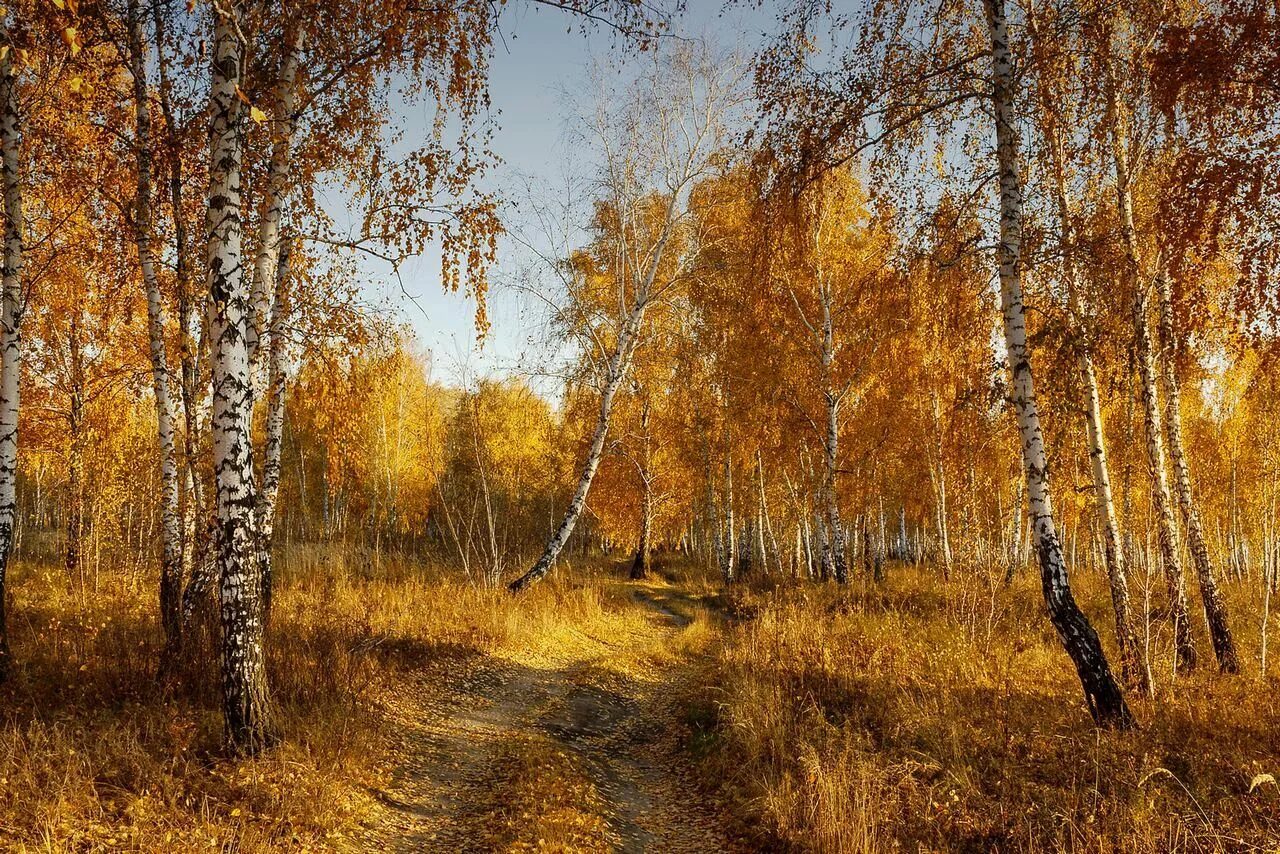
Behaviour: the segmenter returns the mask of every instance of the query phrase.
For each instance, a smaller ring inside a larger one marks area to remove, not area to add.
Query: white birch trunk
[[[285,367],[287,354],[284,326],[288,311],[287,290],[289,283],[292,243],[286,236],[281,242],[273,285],[274,292],[270,314],[271,320],[267,335],[268,365],[265,435],[263,449],[262,482],[257,501],[258,557],[262,583],[262,608],[266,619],[270,616],[274,582],[272,555],[277,500],[281,476],[286,383]]]
[[[16,517],[16,487],[18,440],[19,378],[21,363],[21,322],[23,311],[22,277],[25,222],[23,211],[23,191],[21,161],[22,135],[16,89],[18,71],[13,64],[14,52],[6,42],[4,54],[0,59],[0,173],[2,177],[5,215],[3,257],[0,284],[0,681],[4,680],[10,671],[11,657],[7,636],[6,609],[6,574],[13,547]]]
[[[584,508],[591,484],[602,457],[616,395],[630,367],[639,331],[648,303],[641,298],[631,309],[620,331],[618,341],[607,364],[606,383],[602,391],[596,424],[589,450],[568,508],[540,557],[531,569],[508,586],[512,592],[520,592],[546,575],[562,550]]]
[[[984,0],[992,50],[992,103],[996,129],[1000,203],[999,277],[1004,333],[1010,372],[1010,393],[1021,439],[1022,456],[1035,544],[1039,559],[1043,593],[1053,625],[1074,664],[1083,687],[1089,711],[1099,725],[1127,727],[1133,720],[1108,664],[1098,636],[1074,600],[1056,529],[1050,492],[1048,464],[1035,396],[1028,344],[1020,265],[1021,243],[1022,191],[1019,170],[1018,143],[1014,123],[1014,80],[1003,0]]]
[[[1133,318],[1135,351],[1146,432],[1147,462],[1153,485],[1152,500],[1157,522],[1162,564],[1175,632],[1176,665],[1181,671],[1194,668],[1197,658],[1188,615],[1179,539],[1167,477],[1162,423],[1147,314],[1148,288],[1142,280],[1141,257],[1134,220],[1127,146],[1125,141],[1126,125],[1121,114],[1113,61],[1108,43],[1106,61],[1107,121],[1110,128],[1111,151],[1116,182],[1117,201],[1125,258],[1123,274],[1133,293]]]
[[[305,38],[303,25],[295,23],[289,33],[287,52],[281,63],[273,100],[273,143],[268,169],[264,209],[257,233],[257,247],[252,282],[246,340],[255,400],[261,387],[262,365],[269,357],[263,358],[271,347],[263,339],[271,333],[271,303],[280,250],[282,220],[292,172],[293,137],[296,131],[297,89],[297,74]]]
[[[236,751],[253,755],[276,741],[266,672],[260,578],[258,570],[251,434],[252,406],[246,336],[248,298],[243,277],[241,219],[241,105],[237,91],[242,54],[234,17],[239,5],[217,10],[212,59],[210,171],[206,231],[212,321],[210,329],[213,392],[211,429],[216,489],[217,539],[222,635],[223,706],[228,740]]]
[[[1072,321],[1085,397],[1086,435],[1092,475],[1096,512],[1103,529],[1103,552],[1114,612],[1117,639],[1121,657],[1122,677],[1127,687],[1145,695],[1151,694],[1151,675],[1143,649],[1139,644],[1131,619],[1127,578],[1118,517],[1112,493],[1097,377],[1093,364],[1091,330],[1087,329],[1081,317],[1080,293],[1081,285],[1070,208],[1066,186],[1066,164],[1055,109],[1049,89],[1043,83],[1039,89],[1041,114],[1050,158],[1052,191],[1057,211],[1060,231],[1058,240]],[[1032,24],[1034,38],[1042,38]]]
[[[1159,325],[1161,335],[1163,375],[1166,392],[1166,423],[1177,498],[1186,530],[1189,549],[1195,569],[1211,641],[1221,672],[1236,674],[1239,670],[1239,663],[1230,628],[1226,605],[1219,590],[1199,511],[1195,501],[1189,464],[1183,443],[1181,425],[1180,386],[1176,371],[1171,279],[1162,268],[1156,275],[1160,302]]]
[[[182,533],[179,509],[178,474],[165,338],[166,320],[157,274],[153,238],[153,172],[154,154],[150,108],[150,93],[146,73],[148,58],[138,0],[129,0],[127,11],[135,112],[137,176],[134,218],[134,235],[147,302],[149,344],[161,472],[161,567],[159,601],[161,622],[165,635],[165,661],[170,662],[176,653],[181,631]]]

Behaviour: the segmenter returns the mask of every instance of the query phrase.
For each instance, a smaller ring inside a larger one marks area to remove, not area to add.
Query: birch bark
[[[637,551],[630,572],[630,578],[635,581],[645,578],[648,572],[649,564],[650,539],[654,504],[651,442],[649,430],[650,422],[650,407],[647,399],[642,402],[641,417],[642,445],[639,472],[642,488],[641,521]]]
[[[241,221],[241,103],[237,93],[242,55],[235,17],[239,4],[216,10],[209,114],[211,118],[209,188],[206,226],[210,297],[213,308],[210,328],[213,393],[211,428],[216,486],[217,552],[221,625],[223,706],[228,740],[235,751],[254,755],[277,741],[266,673],[260,576],[258,571],[251,433],[252,404],[246,336],[248,301],[243,275]]]
[[[1188,613],[1178,531],[1174,517],[1166,467],[1162,419],[1158,397],[1148,318],[1148,288],[1142,280],[1141,255],[1134,221],[1129,158],[1125,137],[1127,125],[1121,113],[1111,46],[1108,42],[1106,56],[1107,122],[1110,128],[1111,151],[1116,182],[1117,202],[1125,255],[1122,273],[1133,294],[1133,318],[1135,351],[1146,432],[1147,461],[1152,480],[1152,499],[1157,521],[1163,571],[1174,625],[1177,668],[1184,671],[1194,668],[1197,658]]]
[[[1190,470],[1183,442],[1181,424],[1180,385],[1176,370],[1176,342],[1173,323],[1172,294],[1171,280],[1166,271],[1162,269],[1156,274],[1160,305],[1159,320],[1164,384],[1166,393],[1166,423],[1177,498],[1187,535],[1189,549],[1195,569],[1211,641],[1220,670],[1225,673],[1238,673],[1239,667],[1238,658],[1230,629],[1226,605],[1218,588],[1214,566],[1209,552],[1198,507],[1195,501]]]
[[[16,509],[16,491],[19,394],[19,376],[21,364],[21,321],[24,307],[22,287],[24,238],[23,189],[21,167],[22,130],[16,90],[18,72],[13,63],[13,50],[7,43],[0,59],[0,180],[3,186],[4,220],[4,242],[0,286],[0,681],[4,680],[10,671],[11,655],[8,643],[6,617],[6,574],[13,547]]]
[[[1117,640],[1120,649],[1122,677],[1126,686],[1142,695],[1151,693],[1151,675],[1131,618],[1126,568],[1121,544],[1120,525],[1113,498],[1097,379],[1092,356],[1092,336],[1082,320],[1081,283],[1075,252],[1075,238],[1066,186],[1066,161],[1050,88],[1046,81],[1042,81],[1039,90],[1041,117],[1050,160],[1052,192],[1059,222],[1059,244],[1079,365],[1085,396],[1086,435],[1092,475],[1096,512],[1103,529],[1104,557],[1114,614]],[[1041,38],[1033,19],[1031,27],[1033,38]]]
[[[285,322],[288,311],[287,293],[292,252],[292,241],[286,236],[281,239],[277,268],[273,280],[273,294],[267,338],[268,364],[265,435],[263,450],[262,483],[257,499],[258,558],[262,582],[262,606],[265,619],[270,616],[274,582],[272,555],[277,499],[281,477],[286,381]]]
[[[154,229],[152,204],[154,151],[150,107],[150,92],[146,74],[148,58],[138,0],[129,0],[127,7],[128,38],[134,94],[137,174],[134,220],[134,235],[147,302],[149,344],[161,472],[161,566],[159,606],[165,641],[163,660],[171,663],[180,642],[182,567],[183,553],[181,520],[179,510],[178,472],[165,340],[166,319],[157,275],[153,238]]]
[[[1024,471],[1044,596],[1051,620],[1081,680],[1089,710],[1099,726],[1129,727],[1134,722],[1109,666],[1097,634],[1073,598],[1055,525],[1049,483],[1048,464],[1035,396],[1027,334],[1020,265],[1021,245],[1022,192],[1018,158],[1018,144],[1014,123],[1014,79],[1003,0],[984,0],[992,52],[992,104],[995,122],[1000,201],[999,276],[1004,333],[1011,379],[1010,392],[1021,438]]]
[[[305,38],[303,25],[295,23],[287,37],[287,52],[281,63],[274,94],[275,124],[271,154],[268,170],[265,203],[257,234],[257,246],[250,294],[249,315],[246,331],[246,342],[256,399],[265,360],[269,361],[269,345],[263,340],[270,335],[273,284],[281,249],[281,227],[292,171],[293,138],[296,131],[297,89],[297,75]]]

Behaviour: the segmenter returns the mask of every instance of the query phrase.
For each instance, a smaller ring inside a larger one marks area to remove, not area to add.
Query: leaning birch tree
[[[596,190],[595,245],[562,267],[569,304],[556,312],[557,318],[588,353],[592,366],[588,380],[599,393],[596,423],[568,506],[535,564],[508,586],[518,593],[547,575],[569,538],[581,514],[605,448],[615,401],[631,368],[647,313],[686,280],[694,254],[688,247],[696,203],[695,184],[713,168],[740,85],[740,64],[715,57],[703,46],[682,44],[658,54],[652,66],[631,85],[616,107],[600,103],[590,124],[589,135],[601,154]]]
[[[1017,420],[1033,536],[1041,572],[1042,589],[1051,620],[1081,680],[1089,710],[1099,726],[1131,727],[1133,719],[1108,663],[1096,631],[1074,600],[1056,527],[1049,482],[1049,468],[1034,387],[1022,286],[1022,191],[1015,114],[1016,85],[1003,0],[984,0],[991,51],[991,108],[994,117],[999,194],[999,244],[997,252],[1004,337],[1010,377],[1009,395]]]

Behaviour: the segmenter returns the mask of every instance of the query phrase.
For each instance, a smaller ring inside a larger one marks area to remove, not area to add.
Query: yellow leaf
[[[232,810],[230,814],[232,817],[237,817],[241,815],[241,809],[237,807]]]
[[[251,106],[250,112],[250,116],[255,123],[262,124],[267,118],[266,113],[256,106]]]
[[[69,26],[62,31],[62,39],[69,48],[73,56],[77,55],[81,48],[78,36],[77,28]]]
[[[78,76],[71,79],[68,83],[68,87],[72,93],[81,94],[84,90],[84,80]]]
[[[64,0],[52,0],[53,4],[59,9],[65,9],[65,4]]]
[[[1273,786],[1277,785],[1276,777],[1269,773],[1260,773],[1253,777],[1250,784],[1249,791],[1252,792],[1258,787],[1269,782]]]

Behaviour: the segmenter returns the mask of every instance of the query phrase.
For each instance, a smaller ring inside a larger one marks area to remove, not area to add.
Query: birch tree
[[[153,188],[154,153],[151,114],[151,94],[147,78],[147,69],[150,59],[146,44],[143,15],[138,0],[128,0],[126,16],[130,70],[132,75],[135,113],[135,149],[137,176],[133,216],[134,237],[147,302],[148,332],[161,476],[161,568],[159,598],[161,622],[165,635],[165,660],[170,662],[176,653],[181,631],[181,591],[183,579],[181,519],[179,509],[179,477],[166,342],[166,313],[158,279],[154,245]]]
[[[1066,135],[1057,117],[1067,109],[1064,81],[1080,69],[1072,67],[1055,39],[1067,39],[1067,34],[1046,35],[1033,12],[1028,22],[1037,66],[1037,96],[1041,130],[1048,159],[1049,184],[1058,227],[1057,245],[1068,304],[1067,312],[1083,387],[1086,433],[1097,516],[1102,529],[1104,558],[1115,620],[1116,636],[1126,685],[1144,695],[1151,692],[1151,677],[1143,647],[1139,642],[1130,611],[1128,585],[1119,518],[1113,497],[1097,375],[1094,363],[1092,344],[1095,334],[1089,323],[1092,312],[1086,301],[1079,269],[1071,203],[1067,188]]]
[[[1152,481],[1152,501],[1157,523],[1162,565],[1174,626],[1177,667],[1183,671],[1195,668],[1197,657],[1188,614],[1179,534],[1174,516],[1165,459],[1163,418],[1158,397],[1155,356],[1152,350],[1148,312],[1150,286],[1143,278],[1141,250],[1134,218],[1130,160],[1128,142],[1128,113],[1122,109],[1113,53],[1113,33],[1107,28],[1104,49],[1106,113],[1124,258],[1122,276],[1133,296],[1132,319],[1134,331],[1134,347],[1146,436],[1147,463]]]
[[[593,249],[594,258],[579,253],[579,262],[566,281],[570,302],[558,316],[591,356],[591,381],[600,394],[596,422],[569,505],[535,564],[508,586],[517,593],[546,576],[567,542],[581,514],[605,447],[615,400],[629,372],[647,313],[685,282],[694,254],[689,248],[695,183],[712,169],[737,92],[740,70],[736,61],[719,62],[704,50],[683,46],[658,58],[613,110],[601,104],[589,131],[601,150],[596,230],[601,238]]]
[[[998,263],[1004,335],[1009,368],[1011,402],[1017,419],[1034,543],[1039,561],[1043,593],[1051,620],[1081,680],[1090,713],[1099,725],[1126,728],[1134,723],[1122,693],[1113,676],[1095,629],[1074,601],[1056,528],[1049,484],[1048,462],[1035,394],[1028,343],[1021,270],[1022,234],[1022,192],[1014,102],[1016,93],[1007,22],[1003,0],[984,0],[991,50],[992,74],[991,106],[994,116],[1000,205]]]
[[[4,241],[0,288],[0,682],[7,677],[11,664],[6,618],[6,576],[13,547],[17,494],[19,376],[21,368],[21,324],[24,306],[22,283],[25,222],[23,212],[22,122],[19,111],[17,54],[6,27],[0,45],[0,179],[3,183],[4,219]]]
[[[1217,584],[1216,575],[1193,490],[1191,474],[1182,434],[1181,393],[1176,367],[1177,345],[1174,329],[1171,278],[1163,268],[1157,272],[1156,285],[1159,296],[1159,325],[1162,350],[1162,373],[1166,397],[1166,421],[1177,499],[1187,534],[1189,549],[1196,574],[1212,645],[1221,671],[1225,673],[1237,673],[1240,667],[1228,621],[1227,608]]]
[[[213,400],[211,427],[216,485],[217,557],[222,638],[221,652],[223,707],[228,741],[236,751],[252,755],[271,745],[277,738],[265,665],[262,606],[255,521],[256,498],[251,442],[252,399],[246,338],[250,299],[243,273],[241,210],[242,128],[244,112],[239,85],[243,57],[238,16],[244,4],[232,3],[215,10],[209,112],[211,124],[208,206],[205,228],[212,314],[210,328]]]

